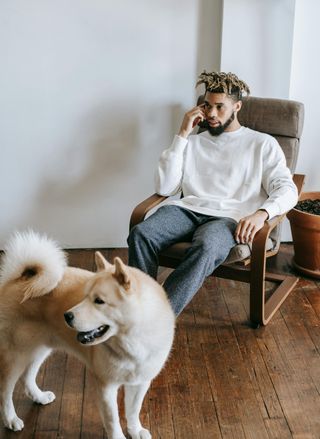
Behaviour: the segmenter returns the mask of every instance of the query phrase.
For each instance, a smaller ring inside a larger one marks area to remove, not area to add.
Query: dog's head
[[[87,281],[85,288],[85,299],[64,314],[65,320],[69,326],[75,329],[78,333],[77,338],[80,343],[94,345],[103,342],[128,327],[135,317],[139,300],[134,273],[131,268],[125,265],[119,257],[115,258],[114,265],[108,263],[100,252],[96,252],[95,257],[97,268],[97,273]]]

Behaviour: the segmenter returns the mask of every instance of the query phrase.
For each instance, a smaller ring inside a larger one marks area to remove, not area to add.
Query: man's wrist
[[[264,213],[266,217],[265,220],[268,220],[269,218],[269,212],[268,214],[267,210],[263,209],[258,209],[257,213],[258,212]]]
[[[178,136],[186,139],[188,138],[188,134],[187,131],[183,130],[180,130],[178,134]]]

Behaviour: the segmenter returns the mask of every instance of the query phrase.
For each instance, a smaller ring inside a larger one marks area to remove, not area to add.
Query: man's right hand
[[[205,119],[204,104],[199,105],[193,108],[185,114],[184,118],[181,125],[180,130],[178,134],[180,137],[187,138],[197,124]]]

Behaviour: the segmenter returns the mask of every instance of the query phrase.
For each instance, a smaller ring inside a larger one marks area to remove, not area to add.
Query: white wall
[[[317,0],[296,0],[295,28],[293,44],[292,71],[290,93],[290,98],[301,101],[305,104],[305,119],[303,135],[301,140],[300,151],[297,165],[297,169],[306,176],[304,191],[320,191],[320,147],[319,124],[319,112],[320,90],[319,84],[320,72],[319,45],[319,28],[320,2]]]
[[[223,16],[223,0],[200,0],[199,3],[198,22],[197,41],[197,73],[200,74],[205,68],[208,72],[213,71],[219,71],[221,62],[221,40]],[[204,91],[199,89],[198,94]]]
[[[295,0],[223,0],[223,26],[222,35],[221,70],[234,72],[241,78],[247,82],[251,90],[251,95],[265,97],[288,98],[289,92],[291,69],[292,45],[294,22]]]
[[[307,173],[306,189],[319,189],[317,133],[317,102],[318,88],[315,84],[319,76],[317,22],[319,2],[315,0],[144,0],[112,2],[108,0],[55,0],[2,0],[0,12],[0,149],[0,248],[12,230],[30,227],[47,233],[57,239],[66,247],[109,247],[126,245],[128,221],[133,206],[152,192],[154,167],[161,150],[168,145],[186,109],[193,105],[198,91],[193,88],[197,75],[204,69],[211,70],[220,69],[235,72],[251,86],[253,95],[282,97],[300,100],[306,104],[306,119],[297,171]]]
[[[194,104],[195,96],[194,84],[199,70],[205,67],[199,54],[211,41],[203,41],[199,31],[213,4],[222,1],[166,0],[122,0],[118,2],[107,0],[27,0],[2,0],[0,14],[0,85],[1,89],[0,128],[1,165],[0,170],[0,249],[7,236],[14,230],[29,227],[45,232],[57,239],[66,247],[109,247],[126,245],[129,217],[133,206],[153,191],[153,175],[155,164],[162,149],[168,145],[186,108]],[[214,65],[216,56],[214,51],[208,54],[208,62]]]

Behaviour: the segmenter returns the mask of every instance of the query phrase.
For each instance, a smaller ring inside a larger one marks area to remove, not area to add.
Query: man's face
[[[238,128],[238,123],[236,115],[241,107],[241,101],[235,102],[227,95],[223,93],[216,93],[206,92],[205,97],[204,106],[205,116],[205,120],[202,124],[210,133],[212,135],[218,135],[224,132],[233,131]]]

